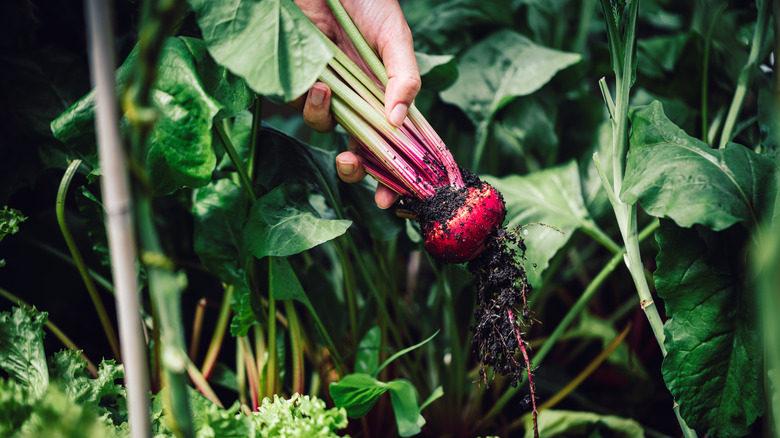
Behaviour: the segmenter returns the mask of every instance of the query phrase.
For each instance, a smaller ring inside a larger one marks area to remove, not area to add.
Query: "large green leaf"
[[[194,10],[209,51],[217,62],[243,78],[256,92],[266,95],[281,96],[287,101],[297,98],[310,88],[333,54],[320,32],[303,13],[294,2],[287,0],[230,0],[226,1],[208,0],[187,0]]]
[[[247,288],[246,267],[249,257],[243,243],[243,228],[246,219],[245,196],[241,188],[229,179],[221,179],[196,190],[193,195],[194,239],[194,249],[205,267],[218,276],[225,282],[243,288]]]
[[[367,414],[368,412],[376,403],[381,395],[385,393],[389,388],[388,384],[380,381],[367,374],[354,373],[342,377],[339,381],[332,383],[329,387],[330,394],[333,399],[336,407],[345,408],[350,418],[359,418]]]
[[[567,164],[547,169],[523,176],[514,175],[499,179],[491,177],[483,178],[503,194],[507,210],[507,227],[511,228],[537,222],[544,225],[532,225],[523,229],[522,237],[527,240],[527,248],[526,257],[530,263],[526,264],[529,282],[536,287],[541,286],[541,275],[548,265],[549,261],[568,240],[573,232],[580,227],[595,227],[584,204],[580,184],[580,175],[576,162],[572,161]],[[536,266],[530,267],[531,262]]]
[[[27,386],[32,394],[37,398],[41,397],[46,391],[49,385],[49,374],[43,346],[43,340],[44,334],[42,328],[47,319],[47,313],[14,307],[12,312],[0,312],[0,368],[17,381]]]
[[[415,52],[417,62],[419,71],[422,81],[424,87],[431,90],[441,90],[446,88],[452,84],[458,76],[457,65],[454,55],[432,55],[419,52]]]
[[[505,30],[493,34],[467,50],[458,63],[458,78],[453,85],[441,93],[442,99],[461,108],[477,126],[487,122],[495,112],[518,96],[528,95],[542,87],[560,70],[580,61],[582,57],[578,54],[563,52],[538,45],[523,35],[509,30]]]
[[[690,229],[679,228],[667,219],[655,234],[660,249],[654,279],[659,296],[664,299],[668,320],[665,325],[667,355],[662,364],[664,379],[680,408],[681,415],[691,427],[712,436],[743,436],[749,433],[749,427],[764,411],[764,397],[762,387],[761,341],[757,325],[755,289],[745,285],[745,260],[742,252],[748,233],[740,226],[716,233],[701,227]]]
[[[740,145],[730,144],[724,149],[717,150],[688,135],[665,117],[661,103],[656,102],[631,114],[632,127],[626,167],[626,175],[621,195],[623,201],[629,203],[640,202],[644,210],[654,216],[669,217],[682,227],[689,227],[695,224],[702,224],[714,230],[722,230],[738,222],[751,226],[755,225],[764,208],[770,208],[774,200],[775,162],[770,158],[759,155]]]
[[[589,412],[549,410],[540,411],[538,418],[539,435],[554,437],[602,437],[606,436],[617,438],[640,438],[645,436],[644,430],[636,421],[611,415],[600,415]],[[525,438],[534,438],[532,415],[527,415],[522,418],[525,426]]]
[[[512,8],[510,0],[494,0],[490,1],[472,0],[451,0],[439,4],[431,10],[425,10],[423,18],[413,26],[414,41],[416,49],[427,51],[431,53],[457,53],[472,43],[474,32],[467,31],[471,28],[484,27],[489,26],[493,28],[512,25]],[[409,11],[410,8],[421,7],[421,2],[402,2],[405,12],[411,12],[413,16],[415,11]]]
[[[269,256],[286,256],[299,253],[344,234],[352,222],[348,220],[319,218],[312,210],[306,198],[306,192],[299,186],[282,185],[260,198],[250,211],[250,215],[244,230],[245,242],[249,250],[258,258]]]
[[[153,101],[159,112],[150,140],[147,161],[153,185],[157,193],[168,193],[182,187],[199,187],[207,184],[216,165],[216,158],[212,148],[211,126],[214,119],[230,116],[249,106],[253,97],[246,89],[246,85],[223,68],[218,67],[203,48],[203,42],[192,38],[168,38],[163,46],[158,72],[158,77],[153,90]],[[82,98],[51,123],[55,137],[85,153],[96,149],[95,144],[94,116],[95,96],[93,91]],[[137,53],[134,49],[116,73],[116,78],[120,95],[124,92],[129,75],[135,69]],[[127,129],[128,123],[122,122],[123,129]]]

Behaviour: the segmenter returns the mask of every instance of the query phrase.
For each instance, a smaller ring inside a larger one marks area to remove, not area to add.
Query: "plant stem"
[[[289,324],[290,346],[292,361],[292,393],[303,394],[304,388],[303,350],[301,329],[297,314],[292,300],[287,300],[284,302],[285,310]]]
[[[611,57],[616,76],[616,100],[614,114],[612,119],[613,137],[612,165],[613,169],[613,179],[611,187],[598,161],[598,157],[594,156],[602,183],[609,196],[625,247],[624,261],[631,275],[640,299],[640,303],[663,355],[666,356],[665,339],[662,320],[652,297],[641,258],[637,225],[637,204],[626,204],[619,197],[621,192],[625,166],[625,158],[628,147],[628,106],[631,87],[636,66],[635,49],[639,0],[631,1],[623,12],[628,14],[624,37],[619,33],[610,13],[609,2],[602,0],[610,48]],[[685,436],[696,436],[695,431],[691,430],[675,410],[679,425]]]
[[[276,367],[277,363],[276,338],[276,301],[273,295],[273,260],[269,255],[268,260],[268,289],[269,293],[268,300],[268,315],[267,326],[268,334],[268,361],[266,367],[266,387],[265,396],[272,397],[275,392],[277,375]]]
[[[236,150],[224,128],[220,123],[214,123],[214,127],[224,146],[239,175],[242,185],[247,196],[249,197],[253,204],[257,202],[257,198],[254,192],[252,183],[245,166],[243,162],[240,158]]]
[[[208,383],[205,377],[200,372],[197,367],[193,362],[188,360],[186,364],[186,368],[189,375],[199,392],[219,407],[224,409],[224,406]]]
[[[258,143],[259,139],[259,134],[262,124],[262,96],[256,96],[249,142],[249,154],[247,162],[246,171],[249,181],[253,181],[254,177],[256,153],[259,147]]]
[[[115,287],[121,353],[124,358],[125,385],[127,389],[128,415],[131,437],[136,438],[152,437],[150,417],[149,393],[150,389],[146,356],[146,344],[144,340],[140,315],[141,311],[136,274],[136,244],[133,232],[130,192],[124,152],[120,141],[114,72],[115,61],[113,48],[111,44],[114,40],[110,7],[106,0],[86,0],[85,5],[91,77],[96,90],[96,126],[101,172],[101,184],[106,216],[106,224],[113,280]]]
[[[203,321],[207,302],[205,298],[202,298],[197,304],[193,321],[192,336],[189,351],[189,356],[191,361],[195,361],[198,352],[201,334],[203,327]]]
[[[241,351],[243,354],[244,363],[246,368],[246,372],[249,383],[251,394],[252,410],[256,412],[259,404],[259,378],[258,369],[256,366],[253,356],[252,349],[247,336],[242,336],[237,338],[241,345]]]
[[[118,362],[122,362],[117,336],[106,309],[98,293],[97,288],[89,273],[83,257],[71,233],[66,221],[65,214],[65,203],[68,190],[73,177],[81,163],[79,159],[71,161],[61,181],[56,200],[56,213],[57,219],[61,232],[80,274],[97,313],[105,334],[108,340],[113,353]]]
[[[386,86],[388,82],[388,77],[383,64],[374,51],[370,47],[347,13],[340,1],[341,0],[327,0],[330,7],[339,22],[357,49],[363,59],[382,84]]]
[[[711,45],[712,33],[720,15],[725,8],[725,4],[719,4],[712,20],[709,25],[705,36],[702,63],[701,90],[701,137],[703,142],[708,143],[708,80],[709,60]]]
[[[147,268],[150,295],[158,317],[160,333],[160,361],[164,388],[163,395],[164,404],[170,413],[169,424],[176,436],[190,438],[195,436],[189,401],[186,367],[187,359],[180,299],[185,279],[176,273],[172,261],[165,256],[157,233],[152,205],[152,193],[145,166],[148,149],[148,139],[156,118],[157,112],[152,101],[152,91],[157,75],[157,69],[164,41],[169,31],[176,23],[181,0],[173,0],[161,3],[145,0],[142,5],[140,37],[138,44],[136,67],[132,72],[123,102],[125,106],[125,114],[131,125],[132,155],[135,159],[136,181],[137,185],[133,193],[136,221],[141,252],[141,260]]]
[[[60,342],[68,348],[78,353],[81,358],[87,363],[87,368],[94,379],[98,377],[97,368],[93,362],[89,360],[87,356],[75,344],[62,330],[47,318],[45,325]],[[34,307],[10,292],[0,287],[0,295],[9,301],[25,309],[31,309]]]
[[[235,287],[232,285],[226,285],[225,290],[216,326],[208,349],[204,361],[201,373],[208,379],[212,372],[223,341],[226,330],[228,325],[231,309],[230,301]]]
[[[749,86],[757,66],[758,59],[761,49],[762,43],[766,35],[770,14],[771,0],[762,0],[760,3],[757,21],[747,62],[741,70],[739,75],[736,89],[725,121],[719,144],[719,148],[723,149],[732,138],[732,132],[740,111]]]

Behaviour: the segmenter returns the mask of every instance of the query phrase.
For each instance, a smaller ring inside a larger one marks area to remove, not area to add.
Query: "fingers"
[[[397,199],[398,195],[387,187],[379,183],[375,195],[375,201],[378,207],[382,209],[386,209],[391,207]]]
[[[401,126],[415,97],[421,88],[421,81],[414,51],[412,34],[397,3],[393,15],[389,15],[378,36],[377,47],[388,74],[388,82],[386,90],[385,110],[388,121],[395,126]]]
[[[329,132],[335,127],[336,123],[330,111],[331,90],[328,86],[319,82],[313,85],[309,91],[303,107],[303,115],[305,123],[314,130],[322,133]]]
[[[339,153],[336,159],[336,165],[339,178],[343,181],[349,183],[354,183],[363,179],[366,175],[366,174],[359,156],[350,151]]]

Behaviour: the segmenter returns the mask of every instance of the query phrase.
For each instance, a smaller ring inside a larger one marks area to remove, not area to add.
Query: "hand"
[[[397,0],[340,0],[368,43],[378,54],[383,61],[389,77],[386,89],[385,112],[388,121],[395,126],[401,126],[416,95],[420,89],[421,81],[414,53],[412,36]],[[295,0],[297,4],[316,26],[365,71],[370,72],[328,6],[326,0]],[[327,132],[333,129],[336,123],[330,111],[331,90],[324,83],[315,83],[306,95],[303,110],[304,121],[317,132]],[[352,152],[357,148],[357,142],[351,137],[348,151],[337,155],[337,172],[342,180],[349,183],[358,182],[366,176],[360,156]],[[381,209],[389,208],[395,201],[398,195],[379,183],[374,200]]]

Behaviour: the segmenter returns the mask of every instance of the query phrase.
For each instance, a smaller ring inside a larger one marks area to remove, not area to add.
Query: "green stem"
[[[241,351],[243,354],[244,365],[246,370],[247,377],[249,381],[250,390],[251,394],[252,410],[256,412],[259,404],[259,376],[253,355],[251,346],[247,336],[242,336],[237,338],[241,345]]]
[[[198,391],[211,401],[224,410],[224,406],[208,383],[206,378],[201,373],[193,362],[188,360],[186,364],[186,368],[189,375]]]
[[[254,204],[257,202],[257,198],[254,192],[252,183],[243,161],[240,158],[236,150],[224,128],[220,123],[214,123],[214,127],[224,146],[239,175],[243,187],[246,194]]]
[[[534,354],[532,363],[534,368],[538,367],[555,344],[574,320],[584,309],[587,304],[594,296],[604,282],[617,267],[623,259],[625,254],[625,248],[621,248],[600,271],[583,292],[583,293],[556,327],[552,334],[547,338],[541,348]],[[481,420],[477,426],[485,424],[502,410],[523,385],[521,384],[514,388],[509,388]],[[639,242],[643,241],[655,231],[661,224],[656,220],[642,230],[637,237]]]
[[[71,233],[66,221],[65,214],[65,203],[68,190],[73,177],[78,168],[81,164],[81,160],[73,160],[69,165],[61,181],[56,200],[56,214],[58,223],[63,236],[88,292],[99,318],[105,334],[106,335],[115,358],[121,363],[121,357],[118,339],[112,323],[100,297],[95,284],[92,278],[89,274],[86,264]]]
[[[304,388],[303,350],[301,329],[297,314],[292,300],[284,301],[285,310],[288,320],[290,339],[290,347],[292,359],[292,393],[303,394]]]
[[[223,297],[218,318],[209,347],[206,354],[202,368],[202,373],[208,380],[213,370],[222,345],[229,321],[231,310],[231,300],[233,292],[235,288],[233,285],[226,285]]]
[[[765,38],[770,15],[771,0],[763,0],[760,5],[755,29],[747,62],[743,67],[738,78],[737,86],[725,121],[719,144],[719,148],[723,149],[732,138],[732,132],[735,125],[745,97],[756,68],[763,40]]]
[[[94,379],[98,377],[97,368],[93,362],[89,360],[87,356],[75,344],[62,330],[47,318],[45,325],[60,342],[68,348],[78,353],[81,358],[87,363],[87,368]],[[25,309],[31,309],[34,307],[10,292],[0,287],[0,295],[9,301]]]
[[[327,0],[330,7],[339,22],[344,29],[350,39],[356,47],[361,56],[377,78],[386,86],[388,82],[388,77],[384,65],[359,31],[339,0]]]
[[[273,277],[272,258],[268,256],[268,264],[269,268],[268,275],[269,290],[268,303],[268,338],[268,361],[266,367],[266,387],[265,396],[272,397],[275,392],[276,386],[277,374],[276,367],[277,363],[276,334],[276,301],[273,295]]]
[[[708,81],[709,59],[711,46],[712,33],[720,15],[725,8],[725,4],[720,4],[717,9],[712,20],[709,25],[705,36],[702,63],[701,92],[701,131],[702,141],[706,143],[708,142]]]

